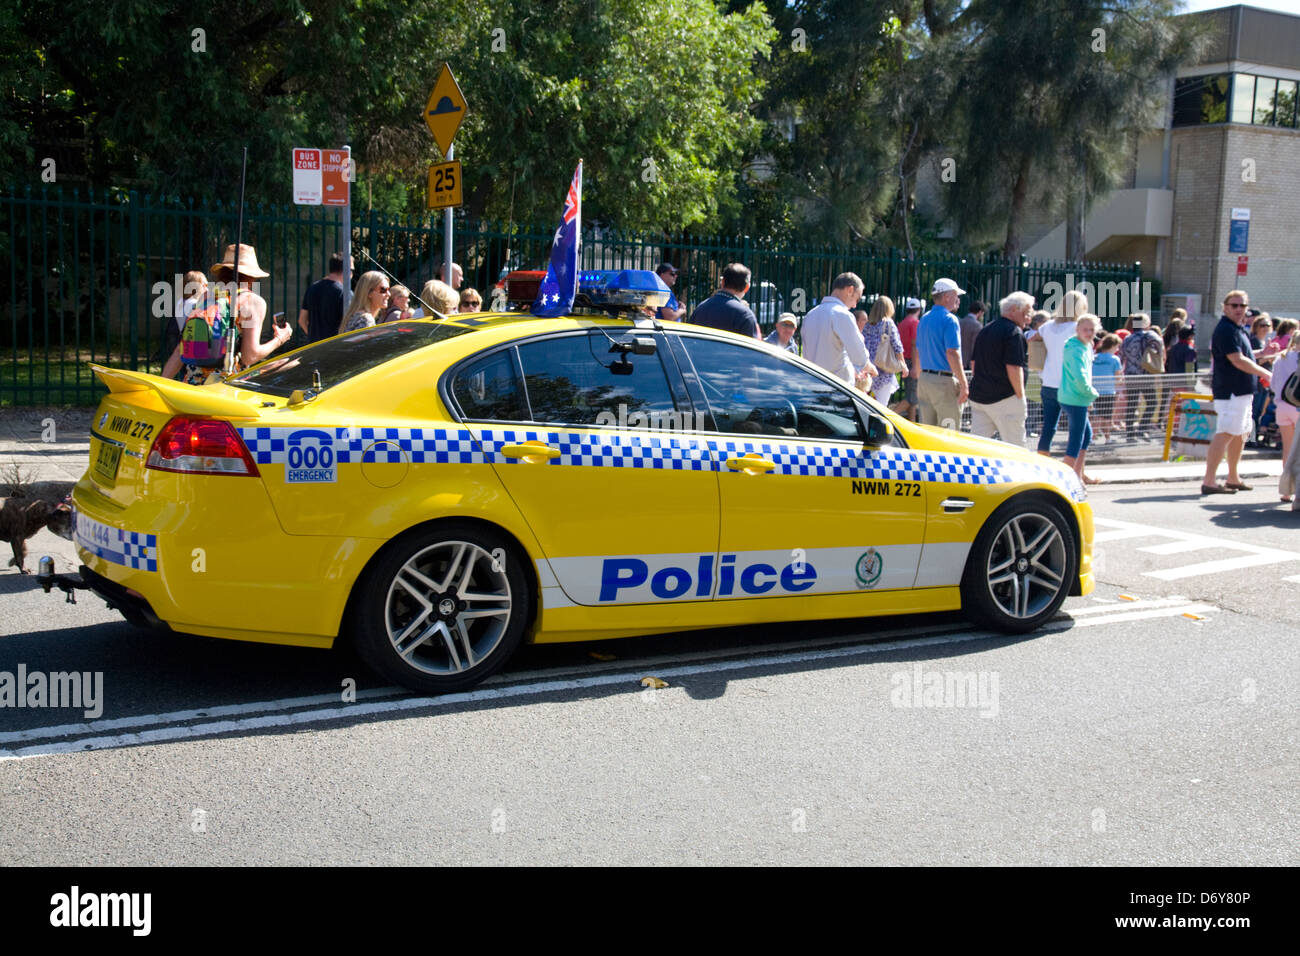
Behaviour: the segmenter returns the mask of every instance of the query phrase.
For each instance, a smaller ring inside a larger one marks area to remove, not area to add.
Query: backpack
[[[187,317],[181,335],[181,357],[184,364],[205,368],[218,368],[223,365],[226,352],[226,334],[231,321],[228,299],[222,299],[191,311]]]
[[[1140,363],[1143,370],[1150,374],[1163,374],[1165,370],[1165,358],[1161,340],[1153,335],[1148,335],[1146,344],[1144,345]]]

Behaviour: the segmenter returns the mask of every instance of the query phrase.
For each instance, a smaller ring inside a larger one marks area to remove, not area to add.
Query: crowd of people
[[[259,265],[254,247],[245,244],[228,246],[224,259],[209,270],[217,288],[210,287],[207,274],[198,270],[185,273],[183,289],[164,331],[162,376],[201,385],[217,367],[207,353],[220,353],[220,346],[200,348],[195,343],[198,338],[205,343],[222,341],[233,323],[238,331],[235,368],[245,368],[263,360],[293,339],[293,327],[277,315],[267,338],[268,303],[256,292],[256,282],[271,275]],[[296,324],[307,344],[361,328],[430,315],[481,312],[484,299],[474,287],[456,291],[463,282],[463,269],[452,262],[448,282],[434,279],[424,285],[413,309],[411,289],[391,282],[387,273],[374,269],[358,275],[350,297],[344,287],[344,255],[336,252],[328,259],[327,274],[310,285],[303,296]],[[231,297],[237,266],[238,286]]]
[[[1174,387],[1161,387],[1162,376],[1200,373],[1194,328],[1183,310],[1175,309],[1163,331],[1143,311],[1130,314],[1123,329],[1107,333],[1082,292],[1067,291],[1054,315],[1035,308],[1034,296],[1018,290],[1001,299],[992,322],[985,319],[986,305],[976,300],[961,318],[955,313],[966,291],[948,277],[934,282],[928,311],[921,300],[906,297],[899,320],[891,297],[877,294],[867,304],[863,279],[849,271],[834,277],[829,293],[802,318],[782,311],[766,339],[747,301],[753,273],[740,262],[722,268],[717,290],[689,312],[674,293],[679,269],[665,261],[655,271],[670,291],[655,317],[727,330],[797,354],[916,422],[958,430],[968,402],[972,433],[1023,446],[1037,428],[1036,451],[1048,456],[1064,416],[1065,460],[1085,483],[1097,483],[1083,468],[1095,432],[1108,442],[1121,428],[1130,442],[1162,427]],[[1243,448],[1264,429],[1276,429],[1286,459],[1291,449],[1300,409],[1275,398],[1270,386],[1300,374],[1300,323],[1251,310],[1244,290],[1228,292],[1211,345],[1211,380],[1217,428],[1208,450],[1202,495],[1250,490],[1237,473]],[[238,289],[214,295],[203,272],[189,272],[166,339],[163,375],[201,384],[213,367],[193,357],[194,322],[209,340],[219,339],[233,322],[239,331],[237,364],[248,367],[289,342],[293,329],[278,316],[266,338],[267,305],[253,285],[267,276],[250,245],[231,246],[210,271],[219,286],[231,287],[238,271]],[[306,289],[297,323],[308,342],[396,320],[481,311],[484,299],[473,287],[458,291],[464,276],[458,264],[447,270],[449,281],[429,280],[417,298],[378,269],[359,275],[350,300],[344,288],[343,256],[337,252],[330,260],[327,274]],[[1218,482],[1217,467],[1227,460],[1227,480]]]
[[[1184,309],[1174,309],[1164,330],[1155,327],[1148,312],[1132,312],[1121,330],[1106,332],[1082,291],[1067,291],[1054,315],[1035,308],[1035,297],[1019,290],[1001,299],[994,320],[985,321],[986,306],[977,300],[960,319],[955,310],[966,291],[948,277],[935,281],[929,310],[917,298],[904,299],[902,320],[895,321],[895,302],[879,294],[864,308],[865,283],[854,273],[845,272],[833,279],[830,292],[802,318],[783,312],[765,340],[771,347],[792,351],[906,416],[924,424],[960,429],[963,406],[969,402],[971,433],[1023,446],[1037,427],[1036,451],[1050,457],[1058,429],[1066,429],[1065,461],[1086,485],[1098,483],[1084,468],[1095,431],[1106,442],[1122,429],[1128,442],[1143,440],[1163,431],[1173,392],[1193,389],[1200,366],[1193,327]],[[1228,293],[1211,345],[1211,382],[1217,429],[1208,449],[1202,494],[1230,494],[1250,487],[1240,480],[1237,467],[1249,434],[1257,441],[1273,416],[1286,460],[1289,455],[1300,409],[1274,397],[1270,381],[1287,382],[1300,366],[1300,323],[1251,311],[1246,293],[1237,289]],[[719,290],[699,305],[686,321],[760,338],[759,323],[744,300],[752,278],[747,267],[734,262],[723,269]],[[675,299],[661,317],[681,318],[685,311]],[[678,270],[665,262],[658,274],[676,279]],[[1224,483],[1217,482],[1217,468],[1226,459],[1228,472]]]

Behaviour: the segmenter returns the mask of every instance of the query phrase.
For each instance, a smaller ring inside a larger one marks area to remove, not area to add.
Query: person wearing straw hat
[[[254,247],[240,243],[237,262],[235,244],[229,244],[222,260],[213,264],[210,273],[218,285],[230,289],[238,273],[238,288],[236,292],[235,319],[239,332],[238,368],[247,368],[265,359],[291,339],[293,332],[288,324],[274,326],[271,339],[261,342],[262,333],[267,315],[267,302],[255,291],[256,281],[270,276],[259,266]],[[192,384],[202,384],[214,370],[206,367],[186,365],[184,380]],[[181,348],[179,344],[162,371],[163,377],[173,378],[182,367]]]

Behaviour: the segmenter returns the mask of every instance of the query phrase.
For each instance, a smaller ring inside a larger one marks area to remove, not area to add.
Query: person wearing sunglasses
[[[1248,296],[1243,290],[1232,290],[1223,298],[1224,313],[1214,331],[1212,341],[1212,387],[1217,427],[1207,453],[1207,462],[1201,490],[1201,494],[1232,494],[1253,489],[1239,479],[1238,468],[1246,435],[1252,427],[1252,404],[1258,377],[1266,388],[1269,384],[1269,371],[1253,360],[1252,345],[1247,331],[1250,321]],[[1216,472],[1226,453],[1228,467],[1227,481],[1221,485],[1217,482]]]
[[[390,290],[389,280],[383,272],[375,270],[364,273],[357,282],[351,303],[340,324],[339,334],[375,325],[377,316],[382,314],[388,301]]]
[[[476,289],[469,287],[460,292],[458,313],[473,313],[482,311],[482,298]]]

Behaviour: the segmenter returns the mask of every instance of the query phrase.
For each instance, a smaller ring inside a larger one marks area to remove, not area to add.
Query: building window
[[[1236,123],[1249,124],[1253,122],[1254,112],[1254,101],[1256,77],[1248,74],[1233,74],[1231,122]]]
[[[1296,112],[1298,83],[1294,80],[1278,80],[1276,99],[1276,116],[1274,121],[1277,126],[1297,128],[1297,117]]]
[[[1175,85],[1173,127],[1180,127],[1230,122],[1251,125],[1262,125],[1297,128],[1297,81],[1241,73],[1177,79]]]
[[[1229,74],[1220,74],[1208,76],[1177,79],[1175,85],[1173,127],[1190,126],[1227,122],[1227,113]]]

